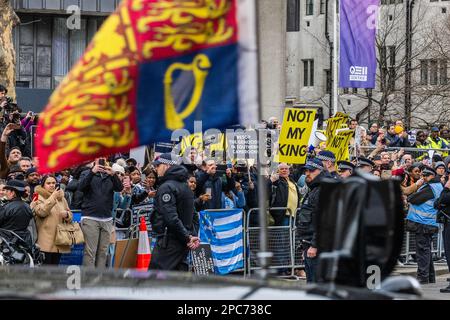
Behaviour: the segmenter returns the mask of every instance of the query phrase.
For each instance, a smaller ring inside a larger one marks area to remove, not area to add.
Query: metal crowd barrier
[[[402,249],[400,257],[403,257],[403,261],[399,261],[399,265],[415,265],[416,263],[413,257],[416,253],[416,244],[415,233],[405,232],[403,242]],[[433,238],[432,245],[432,253],[436,259],[446,259],[444,250],[443,239],[443,229],[441,226],[437,235]]]
[[[268,250],[274,254],[269,269],[286,269],[290,274],[290,276],[294,276],[294,272],[296,265],[295,261],[296,257],[295,236],[296,214],[289,221],[289,225],[285,226],[267,226],[268,238]],[[252,208],[247,213],[247,223],[245,227],[245,241],[246,241],[244,249],[246,260],[246,270],[245,275],[251,275],[252,271],[261,269],[257,256],[257,252],[259,251],[259,237],[261,230],[261,226],[254,226],[250,225],[251,220],[251,215],[260,210],[257,208]],[[272,210],[286,210],[291,213],[289,208],[285,207],[275,207],[267,209],[267,214]]]

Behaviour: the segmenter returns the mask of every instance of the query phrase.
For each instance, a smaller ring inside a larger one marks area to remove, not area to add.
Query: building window
[[[306,15],[313,15],[314,11],[314,7],[313,0],[306,0]]]
[[[325,1],[327,0],[320,0],[320,14],[325,14],[326,6]]]
[[[421,61],[420,62],[421,77],[420,84],[422,85],[427,85],[428,83],[428,62],[427,60],[423,60]]]
[[[303,60],[304,76],[304,86],[307,87],[313,87],[314,85],[314,60]]]
[[[326,80],[326,85],[325,83],[326,92],[327,94],[331,94],[331,88],[332,84],[331,71],[329,70],[325,70],[326,78],[325,76]]]
[[[358,88],[352,88],[352,94],[356,94],[354,95],[358,94]]]
[[[440,63],[440,84],[443,85],[447,85],[448,83],[447,63],[447,61],[445,60],[441,60]]]
[[[438,83],[438,61],[436,60],[431,60],[430,63],[430,85],[437,85]]]
[[[388,70],[388,74],[389,78],[388,82],[389,90],[391,91],[395,91],[396,89],[396,68],[394,67],[389,67]]]
[[[343,88],[343,94],[349,94],[349,88]]]
[[[422,85],[444,85],[448,84],[447,60],[420,60],[420,70],[421,74],[420,83]]]
[[[287,32],[296,32],[300,31],[300,0],[288,0],[287,5]]]

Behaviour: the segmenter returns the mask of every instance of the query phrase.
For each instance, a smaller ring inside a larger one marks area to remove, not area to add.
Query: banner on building
[[[337,132],[337,133],[329,143],[327,143],[327,150],[328,150],[334,153],[336,158],[336,162],[339,161],[350,161],[349,148],[350,141],[354,134],[354,130],[341,130]]]
[[[312,129],[316,114],[316,109],[309,109],[287,108],[285,110],[280,137],[279,136],[278,152],[276,156],[276,162],[283,162],[291,164],[304,164],[306,160],[309,145],[308,145]]]
[[[377,63],[376,58],[376,31],[378,18],[379,0],[340,0],[340,83],[340,87],[345,88],[375,88],[375,83]]]

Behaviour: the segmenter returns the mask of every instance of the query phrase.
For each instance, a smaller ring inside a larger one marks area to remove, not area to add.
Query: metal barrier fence
[[[403,241],[402,250],[400,255],[403,259],[400,264],[408,265],[415,264],[415,260],[413,256],[416,254],[416,244],[415,233],[405,232]],[[441,226],[438,233],[433,237],[432,246],[432,254],[434,254],[434,257],[438,259],[446,259],[445,255],[443,241],[443,229]]]
[[[268,240],[268,250],[274,254],[269,268],[272,269],[284,270],[287,276],[294,276],[295,268],[302,266],[300,262],[300,255],[298,253],[296,242],[296,221],[298,209],[293,217],[290,209],[286,207],[274,207],[268,209],[268,213],[273,210],[285,210],[289,212],[289,224],[285,226],[267,226]],[[246,260],[246,268],[245,275],[251,275],[252,271],[262,269],[256,256],[259,249],[259,236],[261,231],[261,227],[252,225],[251,220],[252,214],[258,214],[259,208],[252,208],[247,213],[247,223],[245,226],[244,249]]]

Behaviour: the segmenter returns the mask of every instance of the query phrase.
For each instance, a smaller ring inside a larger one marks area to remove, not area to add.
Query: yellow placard
[[[349,148],[350,141],[354,133],[354,130],[342,130],[337,133],[329,143],[327,141],[327,149],[325,149],[334,153],[336,158],[336,162],[339,161],[350,161]]]
[[[218,138],[218,142],[209,144],[205,147],[202,133],[195,133],[190,135],[183,138],[181,142],[180,154],[183,156],[187,148],[191,147],[195,148],[199,153],[207,149],[211,152],[215,151],[218,152],[224,152],[224,143],[226,148],[225,134],[221,133]]]
[[[336,134],[336,130],[341,129],[342,125],[346,124],[349,118],[349,116],[345,114],[338,112],[335,117],[327,119],[327,125],[325,134],[327,138],[327,141],[331,141]]]
[[[316,114],[316,109],[287,108],[285,110],[280,137],[279,136],[278,152],[276,156],[277,162],[285,162],[291,164],[305,164],[308,150],[308,144]]]

